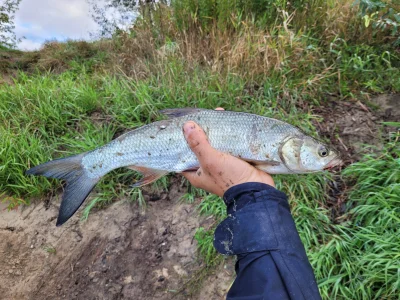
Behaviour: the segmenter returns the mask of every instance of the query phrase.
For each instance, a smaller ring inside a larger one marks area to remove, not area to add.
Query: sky
[[[18,45],[19,50],[34,50],[39,49],[44,42],[50,40],[54,40],[63,41],[67,39],[90,39],[90,32],[96,32],[97,26],[95,22],[90,18],[89,5],[85,0],[22,0],[19,9],[16,14],[15,19],[15,32],[18,37],[26,37]]]

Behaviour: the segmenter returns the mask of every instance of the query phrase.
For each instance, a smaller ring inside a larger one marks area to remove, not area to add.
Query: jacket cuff
[[[265,201],[265,197],[273,201],[283,202],[281,203],[289,208],[286,194],[267,184],[258,182],[249,182],[236,185],[228,189],[223,195],[223,199],[227,207],[227,211],[228,215],[243,208],[245,206],[251,203],[255,203],[260,201]]]

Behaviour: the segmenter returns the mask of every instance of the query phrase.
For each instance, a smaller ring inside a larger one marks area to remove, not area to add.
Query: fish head
[[[324,143],[307,136],[303,136],[299,137],[292,137],[286,140],[286,141],[282,146],[280,150],[280,156],[286,167],[294,173],[310,173],[332,168],[341,165],[342,161],[339,156],[337,151],[329,148]]]

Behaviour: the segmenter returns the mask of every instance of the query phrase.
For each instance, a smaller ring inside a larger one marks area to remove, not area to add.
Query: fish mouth
[[[342,166],[343,164],[343,160],[338,157],[337,157],[333,159],[324,167],[324,170],[329,170],[337,166]]]

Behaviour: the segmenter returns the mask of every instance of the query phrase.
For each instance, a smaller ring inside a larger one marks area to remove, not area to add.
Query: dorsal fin
[[[167,116],[169,118],[174,118],[183,116],[191,114],[195,114],[204,110],[205,109],[193,108],[178,108],[174,109],[168,109],[160,110],[159,113],[160,113]]]

